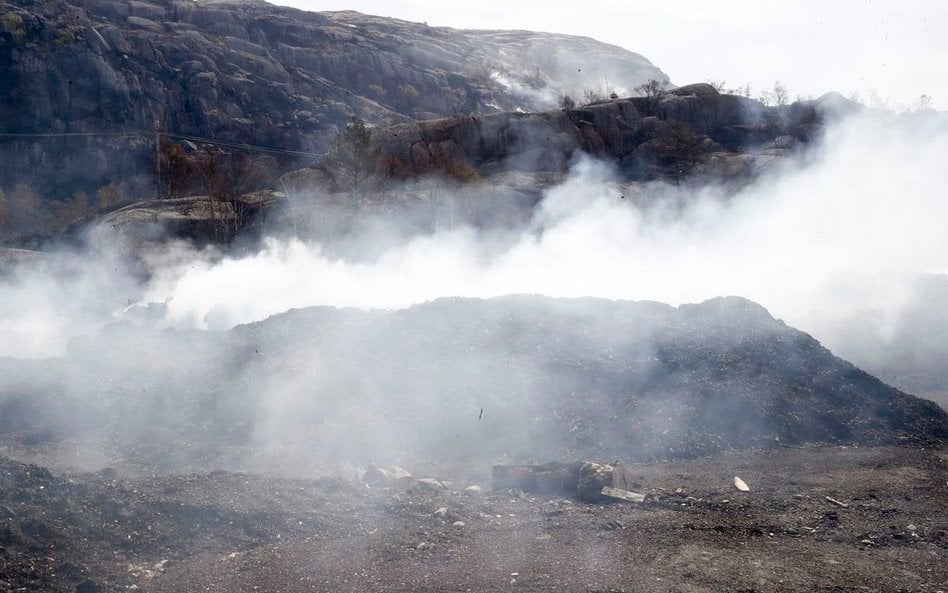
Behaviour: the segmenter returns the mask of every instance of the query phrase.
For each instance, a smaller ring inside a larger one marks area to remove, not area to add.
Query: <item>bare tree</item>
[[[780,81],[775,81],[773,88],[773,96],[775,105],[780,106],[786,106],[789,102],[789,94],[785,86]]]
[[[603,100],[603,97],[596,91],[592,89],[586,89],[583,93],[583,105],[589,105]]]
[[[786,87],[780,81],[775,81],[771,91],[762,91],[759,97],[759,101],[765,106],[786,106],[789,102],[789,94]]]
[[[912,105],[911,111],[918,112],[924,112],[933,111],[932,104],[932,96],[927,94],[921,94]]]
[[[155,178],[158,185],[158,198],[180,198],[192,193],[199,178],[202,174],[200,164],[178,144],[162,137],[159,146],[159,152],[161,176]]]
[[[648,115],[657,115],[661,100],[666,96],[668,83],[664,81],[659,81],[655,79],[651,79],[639,86],[635,89],[640,95],[646,99],[646,108]]]
[[[574,99],[568,94],[564,94],[560,99],[559,106],[564,110],[570,110],[576,108],[576,103]]]

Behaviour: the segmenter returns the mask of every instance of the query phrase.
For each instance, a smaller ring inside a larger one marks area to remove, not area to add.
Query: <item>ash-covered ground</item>
[[[65,358],[3,362],[0,467],[0,591],[487,591],[939,591],[948,587],[948,447],[948,417],[939,406],[888,387],[745,299],[725,298],[676,308],[656,303],[525,297],[448,299],[393,312],[324,308],[297,310],[225,332],[148,330],[146,325],[118,324],[95,338],[74,341]],[[563,492],[540,496],[516,490],[492,491],[491,464],[622,459],[644,503],[586,504]],[[367,486],[363,473],[370,463],[403,465],[413,478]],[[734,489],[735,475],[750,484],[749,494]]]
[[[219,472],[128,477],[109,473],[53,475],[41,468],[0,459],[0,591],[161,591],[165,592],[426,591],[940,591],[948,584],[947,449],[827,446],[725,454],[697,460],[633,465],[629,467],[647,501],[640,504],[587,505],[561,496],[537,496],[515,491],[490,492],[489,466],[482,462],[415,467],[417,475],[442,478],[444,489],[412,481],[400,486],[369,488],[358,481],[336,478],[280,478],[252,473]],[[738,474],[750,485],[750,493],[737,492],[731,483]]]

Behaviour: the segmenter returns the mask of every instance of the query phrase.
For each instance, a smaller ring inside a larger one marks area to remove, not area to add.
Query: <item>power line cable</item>
[[[0,132],[0,137],[63,137],[86,136],[145,136],[145,132],[138,132],[132,131],[130,132],[82,132],[60,133],[16,133]]]
[[[324,155],[320,153],[282,149],[215,139],[173,132],[158,132],[161,136],[244,150],[294,156],[301,156],[318,158]],[[6,137],[13,138],[38,138],[110,136],[114,137],[131,136],[137,136],[148,137],[150,133],[135,131],[128,131],[124,132],[71,132],[49,133],[20,133],[0,132],[0,138]]]

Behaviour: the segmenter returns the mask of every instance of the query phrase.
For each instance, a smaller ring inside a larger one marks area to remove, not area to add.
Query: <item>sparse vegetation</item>
[[[191,192],[198,177],[199,169],[198,163],[186,153],[180,145],[162,137],[159,149],[159,167],[161,174],[157,181],[157,198],[178,198],[183,197]]]
[[[411,84],[405,84],[397,87],[398,96],[408,105],[413,106],[417,104],[420,94],[416,87]]]
[[[67,26],[56,31],[54,42],[55,45],[60,47],[72,44],[76,42],[76,32]]]
[[[701,147],[701,138],[695,134],[689,126],[680,121],[675,121],[661,127],[655,139],[656,152],[660,159],[670,170],[671,176],[677,184],[698,164],[704,159],[704,153]]]
[[[737,87],[731,87],[723,80],[718,81],[709,79],[705,81],[720,93],[725,94],[742,96],[748,98],[752,97],[752,87],[750,83],[745,83],[744,85]]]
[[[117,182],[111,182],[98,188],[96,192],[95,211],[100,212],[111,210],[122,202],[122,196]]]
[[[471,182],[480,178],[479,172],[471,163],[462,158],[443,155],[436,155],[431,159],[430,170],[439,174],[451,180],[463,183]]]
[[[932,96],[927,94],[922,94],[913,104],[910,110],[916,112],[925,112],[933,110],[932,105]]]
[[[762,104],[766,106],[785,106],[789,104],[789,93],[786,87],[779,81],[776,80],[771,90],[761,92],[759,99]]]
[[[559,104],[561,109],[567,110],[575,109],[576,103],[574,99],[568,94],[564,94],[560,99]]]
[[[583,93],[583,105],[589,105],[603,100],[603,97],[596,90],[592,89],[586,89]]]
[[[11,12],[7,12],[0,18],[0,22],[2,22],[3,28],[6,32],[12,36],[15,42],[20,42],[26,33],[22,16],[16,13]]]
[[[378,151],[372,144],[371,133],[363,119],[353,118],[351,122],[338,134],[331,139],[329,152],[322,159],[321,163],[328,171],[341,189],[353,191],[362,188],[371,177],[375,174],[379,167],[380,155]]]
[[[94,213],[94,208],[90,203],[88,196],[84,191],[78,191],[63,199],[57,200],[45,199],[28,184],[19,183],[9,193],[0,189],[0,238],[6,239],[35,237],[63,231],[73,223]]]
[[[640,95],[646,99],[646,111],[648,115],[657,115],[660,103],[667,93],[667,89],[668,83],[664,81],[659,81],[654,79],[650,79],[645,83],[639,86],[635,89]]]

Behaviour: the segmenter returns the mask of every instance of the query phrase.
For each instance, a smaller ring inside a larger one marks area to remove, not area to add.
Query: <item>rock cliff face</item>
[[[34,182],[36,191],[66,195],[77,189],[88,189],[147,169],[152,127],[159,121],[162,130],[292,150],[322,152],[329,137],[354,115],[376,124],[469,113],[550,107],[560,93],[600,87],[606,75],[621,92],[650,79],[667,80],[666,76],[640,55],[588,39],[526,32],[460,31],[348,12],[312,13],[255,2],[211,2],[179,0],[91,0],[82,2],[19,0],[0,4],[0,132],[41,133],[115,133],[108,136],[0,140],[5,165],[0,172],[0,186],[9,188],[22,181]],[[144,132],[140,135],[122,136],[123,132]]]
[[[695,84],[675,89],[658,98],[635,97],[595,103],[578,108],[537,113],[500,113],[402,124],[379,130],[374,137],[382,152],[412,170],[426,170],[433,163],[462,161],[488,174],[500,171],[564,171],[576,150],[616,161],[631,177],[648,178],[664,173],[673,175],[700,163],[732,165],[734,160],[747,164],[785,154],[799,144],[813,140],[828,117],[842,109],[856,107],[833,93],[815,101],[801,101],[788,106],[768,107],[755,100],[740,96],[721,94],[708,84]],[[749,161],[747,151],[756,153]]]
[[[412,220],[428,231],[447,221],[460,220],[481,228],[525,224],[544,189],[563,181],[576,154],[584,153],[615,163],[630,185],[659,178],[679,181],[692,175],[695,180],[742,184],[817,138],[824,123],[840,111],[856,107],[837,95],[772,108],[745,97],[721,94],[705,83],[680,87],[655,100],[638,97],[599,102],[574,109],[531,113],[513,112],[435,119],[375,128],[369,141],[379,162],[360,161],[367,179],[357,188],[347,187],[339,170],[324,162],[286,174],[276,186],[285,191],[249,206],[237,200],[210,208],[207,198],[142,201],[107,215],[102,221],[136,238],[177,236],[199,241],[227,242],[249,227],[257,226],[256,213],[268,211],[267,218],[279,228],[307,228],[307,233],[327,242],[331,236],[345,236],[357,219],[372,217]],[[284,200],[293,196],[310,204],[318,199],[320,216],[308,226]],[[455,190],[431,194],[430,185],[446,179]]]

